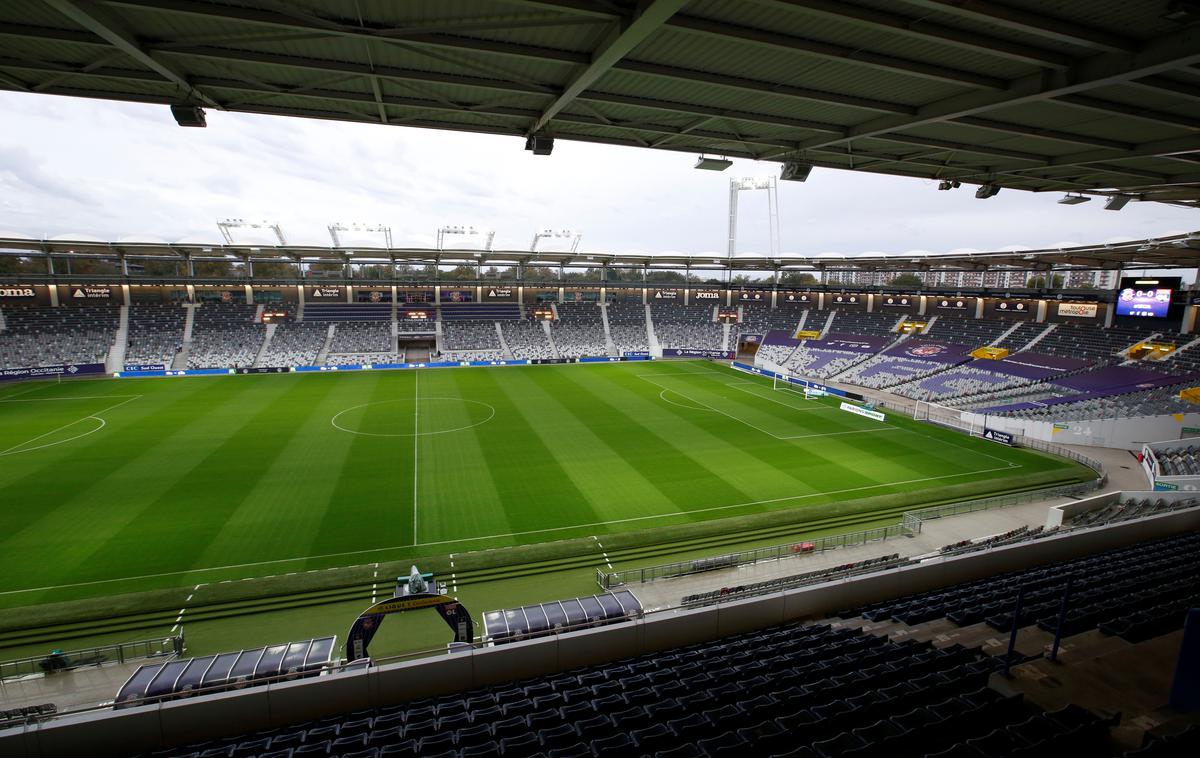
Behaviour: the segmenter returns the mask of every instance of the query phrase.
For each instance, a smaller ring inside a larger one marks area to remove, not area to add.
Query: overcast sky
[[[166,107],[0,92],[0,232],[33,236],[84,235],[109,240],[133,237],[221,240],[214,222],[224,217],[279,221],[292,243],[328,245],[328,222],[389,224],[396,245],[433,246],[438,226],[458,224],[496,230],[495,248],[527,249],[535,230],[549,227],[582,231],[584,250],[702,253],[725,250],[729,177],[777,174],[778,164],[740,160],[724,173],[694,170],[690,154],[559,141],[550,157],[532,156],[517,138],[208,111],[206,129],[179,128]],[[972,187],[940,193],[933,182],[817,168],[806,183],[780,182],[779,205],[782,252],[804,254],[995,249],[1011,245],[1038,247],[1160,236],[1200,229],[1198,211],[1150,203],[1130,203],[1122,212],[1106,212],[1098,199],[1080,206],[1058,206],[1059,195],[1005,191],[987,201],[975,200]],[[738,252],[768,253],[766,192],[742,193]],[[241,233],[237,242],[267,241],[266,237]]]

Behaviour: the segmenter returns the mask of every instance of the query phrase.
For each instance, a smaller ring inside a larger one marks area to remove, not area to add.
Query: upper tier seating
[[[1011,685],[989,687],[1003,661],[954,644],[941,647],[902,630],[893,638],[858,627],[888,619],[907,626],[945,618],[958,625],[985,623],[1000,631],[1035,625],[1053,631],[1066,581],[1074,582],[1065,633],[1073,635],[1096,629],[1135,643],[1182,628],[1186,609],[1200,601],[1200,534],[1188,533],[864,605],[838,614],[845,622],[838,624],[791,623],[528,679],[302,722],[258,733],[216,739],[149,756],[266,756],[340,755],[344,758],[384,758],[388,756],[549,756],[575,758],[627,755],[662,758],[753,755],[808,758],[851,756],[959,758],[1014,758],[1111,754],[1109,729],[1121,722],[1120,716],[1099,716],[1075,704],[1069,689],[1054,700],[1068,704],[1048,713],[1027,700]],[[943,554],[994,548],[1046,534],[1025,526],[977,543],[948,545]],[[1185,733],[1161,743],[1194,746],[1198,739]],[[1016,594],[1025,592],[1020,617],[1013,617]],[[891,570],[895,555],[868,563]],[[724,599],[748,594],[735,586]],[[1151,753],[1155,755],[1194,755],[1196,751]]]
[[[892,334],[899,320],[897,315],[892,313],[867,312],[854,310],[835,309],[836,314],[830,330],[835,332],[880,336]],[[815,311],[810,314],[805,328],[820,331],[826,322],[828,312],[822,311]]]
[[[304,312],[304,322],[379,321],[391,321],[392,315],[392,309],[391,304],[381,303],[325,303],[307,303]]]
[[[255,305],[206,303],[195,307],[191,347],[188,359],[188,368],[210,368],[249,367],[253,365],[265,337],[265,325],[253,321],[257,309]]]
[[[595,303],[564,303],[555,305],[559,319],[551,324],[554,342],[561,356],[565,358],[572,358],[584,356],[603,356],[607,354],[602,315],[599,304]]]
[[[55,308],[34,306],[4,306],[3,311],[5,327],[0,333],[0,365],[8,367],[28,367],[83,363],[103,363],[113,343],[120,317],[119,310],[111,306],[67,306]]]
[[[1130,639],[1121,620],[1166,603],[1178,610],[1170,622],[1178,629],[1188,606],[1200,600],[1196,582],[1200,575],[1200,534],[1190,534],[1142,544],[1041,567],[1011,572],[928,592],[922,592],[853,609],[839,614],[844,618],[861,616],[869,620],[892,619],[911,625],[943,617],[961,626],[984,622],[1001,631],[1008,631],[1014,622],[1012,612],[1018,590],[1026,590],[1018,627],[1035,623],[1053,630],[1064,586],[1069,578],[1073,579],[1072,610],[1068,615],[1069,635],[1096,628]]]
[[[1081,325],[1067,322],[1060,324],[1036,345],[1037,351],[1059,355],[1084,358],[1100,363],[1112,363],[1120,360],[1116,353],[1133,345],[1149,334],[1148,330],[1113,327],[1106,329],[1088,325]]]
[[[772,310],[769,305],[758,303],[742,304],[742,312],[741,333],[756,333],[763,334],[772,329],[779,329],[794,333],[804,313],[808,309],[793,305],[784,305]]]
[[[169,368],[175,355],[182,347],[187,310],[179,304],[134,304],[129,307],[128,318],[128,340],[124,361],[128,364],[163,364]]]
[[[1012,332],[997,343],[997,347],[1006,348],[1013,352],[1022,350],[1035,338],[1047,328],[1047,324],[1030,321],[1024,321]]]
[[[923,335],[954,343],[980,347],[988,345],[1013,326],[1012,322],[995,319],[979,319],[940,315],[933,325]]]

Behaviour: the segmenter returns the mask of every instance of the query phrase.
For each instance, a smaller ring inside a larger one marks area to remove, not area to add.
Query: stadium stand
[[[559,319],[551,324],[553,341],[561,356],[565,358],[574,358],[584,356],[602,356],[607,354],[602,317],[599,305],[594,303],[562,303],[555,305]]]
[[[724,341],[724,329],[722,324],[714,322],[714,308],[710,305],[684,305],[679,303],[655,302],[651,307],[651,317],[654,321],[655,331],[662,348],[684,348],[714,350],[722,350]]]
[[[337,324],[330,350],[330,354],[353,353],[394,353],[391,330],[390,313],[387,321],[342,321]]]
[[[884,336],[894,332],[899,319],[895,314],[838,309],[834,309],[835,315],[832,328],[840,333],[861,335]]]
[[[1097,363],[1108,364],[1119,360],[1116,353],[1135,344],[1148,335],[1147,329],[1139,329],[1112,327],[1107,329],[1070,323],[1061,323],[1035,345],[1038,351],[1062,356],[1084,358]]]
[[[119,321],[118,308],[103,306],[78,306],[54,308],[33,306],[4,306],[3,311],[4,329],[0,331],[0,361],[6,367],[26,367],[103,362],[113,343]]]
[[[607,307],[611,338],[619,355],[628,352],[645,352],[649,350],[645,306],[639,303],[629,302],[612,302]]]
[[[1047,324],[1030,321],[1021,322],[1016,329],[997,342],[997,347],[1007,348],[1011,351],[1020,351],[1026,349],[1029,343],[1047,329]]]
[[[129,307],[128,318],[128,335],[125,364],[162,364],[169,367],[176,353],[181,349],[186,318],[186,309],[177,304],[134,304]]]
[[[261,366],[301,366],[314,364],[327,338],[327,324],[320,323],[281,321],[276,324],[276,328],[266,352],[261,359]]]
[[[519,321],[509,321],[501,322],[505,342],[515,358],[532,359],[548,359],[556,357],[541,322],[526,319]]]
[[[206,303],[195,307],[191,347],[188,357],[188,368],[249,367],[253,365],[265,337],[265,326],[253,321],[257,309],[255,305]]]
[[[499,756],[733,756],[917,756],[976,758],[1114,754],[1121,714],[1091,711],[1072,702],[1048,710],[996,675],[1004,660],[952,641],[920,640],[910,633],[915,625],[933,621],[953,626],[984,624],[998,631],[1036,627],[1049,631],[1056,629],[1063,590],[1070,580],[1073,601],[1063,627],[1068,636],[1094,631],[1135,645],[1181,628],[1185,609],[1200,601],[1195,582],[1200,575],[1200,534],[1188,532],[878,601],[836,613],[832,620],[788,623],[554,673],[433,697],[352,711],[257,732],[211,739],[144,756],[237,756],[241,758],[314,755],[372,758],[394,755]],[[731,588],[684,598],[685,606],[702,606],[897,566],[899,555],[887,555],[762,585]],[[1143,735],[1141,749],[1125,755],[1192,756],[1200,738],[1194,730]],[[979,542],[948,545],[940,552],[946,557],[1046,538],[1045,529],[1020,527]],[[890,635],[885,620],[904,627],[902,634]],[[1018,616],[1013,612],[1018,592],[1025,598]]]
[[[940,315],[936,321],[924,332],[924,336],[953,343],[968,345],[974,348],[989,345],[1014,325],[1010,322],[993,319],[978,319],[953,316]]]

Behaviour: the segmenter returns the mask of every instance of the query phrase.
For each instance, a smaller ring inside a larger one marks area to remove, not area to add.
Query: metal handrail
[[[184,648],[184,637],[180,635],[154,639],[111,644],[61,652],[57,654],[67,663],[67,668],[105,663],[123,663],[134,660],[175,656],[181,654]],[[38,656],[0,661],[0,680],[8,679],[42,673],[48,673],[44,665],[51,655]]]

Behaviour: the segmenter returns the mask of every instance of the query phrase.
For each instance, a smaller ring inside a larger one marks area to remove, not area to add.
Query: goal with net
[[[792,392],[802,396],[807,400],[811,400],[826,396],[828,394],[822,385],[810,381],[801,377],[776,373],[773,380],[773,390]]]
[[[923,421],[961,430],[973,435],[983,434],[983,425],[973,418],[977,415],[962,410],[926,401],[918,401],[913,409],[913,416],[915,420]]]

